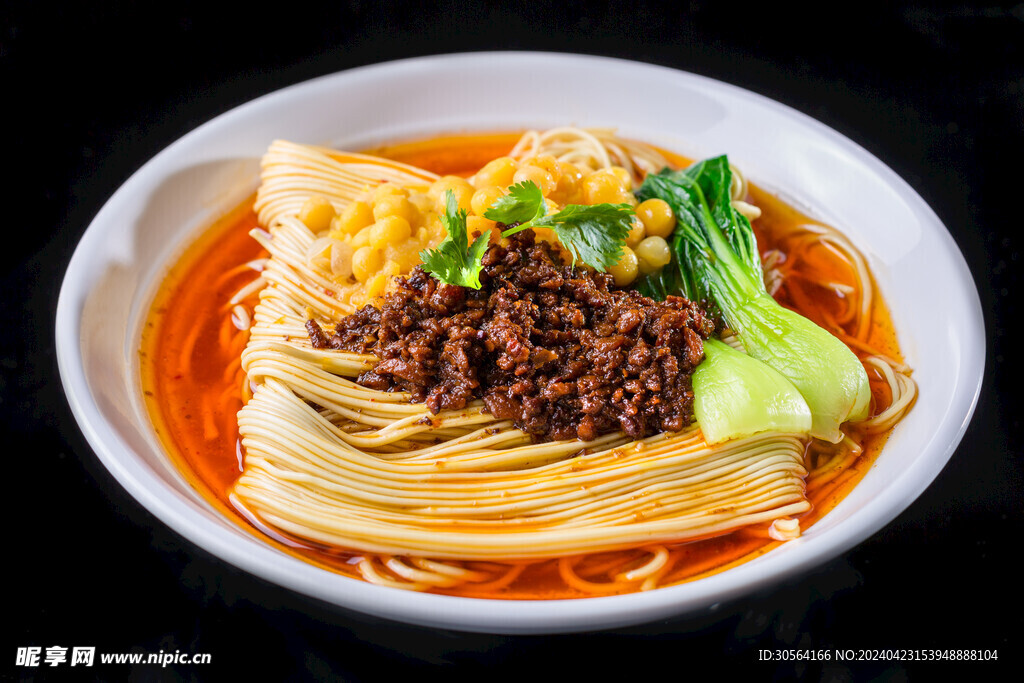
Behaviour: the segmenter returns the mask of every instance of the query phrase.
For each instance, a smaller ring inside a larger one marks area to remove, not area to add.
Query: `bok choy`
[[[666,201],[677,215],[677,226],[670,240],[672,259],[664,268],[643,278],[636,287],[647,296],[661,299],[670,294],[680,294],[710,306],[739,337],[747,353],[779,372],[795,386],[811,410],[811,435],[834,442],[842,439],[841,423],[866,418],[871,396],[866,372],[857,357],[835,336],[804,317],[778,304],[767,292],[755,236],[749,221],[732,207],[730,189],[732,174],[725,155],[702,161],[683,171],[664,170],[647,176],[636,194],[640,200],[656,197]]]
[[[692,384],[694,391],[694,412],[707,443],[712,444],[765,431],[772,431],[803,434],[811,430],[812,416],[808,405],[793,383],[768,365],[712,337],[704,342],[705,357],[692,376]]]

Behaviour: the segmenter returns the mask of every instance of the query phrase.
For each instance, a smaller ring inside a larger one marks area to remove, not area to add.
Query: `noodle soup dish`
[[[270,543],[325,568],[380,585],[464,596],[514,599],[571,598],[649,590],[711,575],[793,539],[843,497],[877,456],[889,431],[914,403],[916,387],[863,257],[843,235],[752,187],[724,157],[693,163],[608,131],[565,127],[519,134],[445,136],[358,154],[275,140],[264,155],[258,195],[221,226],[220,244],[190,253],[158,295],[143,338],[143,383],[157,430],[197,490]],[[721,215],[724,229],[746,230],[755,251],[750,287],[778,309],[752,316],[735,309],[733,290],[696,291],[685,280],[705,266],[687,257],[694,206],[675,197],[675,187],[703,187],[707,215]],[[758,338],[769,324],[796,341]],[[813,393],[831,381],[838,396]]]
[[[855,221],[861,207],[842,197],[841,183],[813,182],[806,171],[773,177],[772,144],[701,129],[701,119],[736,101],[845,155],[847,179],[905,190],[893,174],[836,134],[752,95],[654,67],[608,62],[616,79],[651,79],[705,95],[674,128],[611,111],[586,125],[552,107],[541,126],[495,122],[490,104],[475,113],[442,111],[417,121],[355,119],[332,133],[328,116],[282,116],[282,103],[315,102],[333,92],[322,80],[255,102],[201,128],[131,181],[150,197],[133,212],[129,226],[172,224],[178,236],[136,234],[131,262],[161,266],[101,272],[81,294],[82,373],[90,377],[122,352],[99,322],[114,309],[130,310],[126,345],[134,356],[116,383],[92,389],[98,405],[76,400],[74,373],[61,372],[74,408],[103,461],[135,495],[165,497],[166,522],[235,563],[304,593],[392,618],[478,630],[555,631],[630,623],[710,604],[839,552],[902,509],[931,479],[904,476],[909,443],[934,477],[961,434],[934,424],[937,414],[971,411],[976,394],[956,397],[936,375],[937,359],[916,344],[928,322],[907,295],[906,278],[888,262],[882,236],[906,259],[924,242],[932,255],[950,247],[915,194],[903,194],[898,215],[914,215],[919,229],[906,237]],[[397,63],[339,75],[333,87],[357,94],[371,76],[397,84],[409,75]],[[219,128],[245,132],[224,145],[240,152],[194,147]],[[198,193],[188,220],[168,215],[166,197]],[[444,74],[476,70],[477,63],[454,57],[424,61]],[[977,297],[969,288],[950,299],[969,320]],[[955,273],[962,264],[955,249],[931,264]],[[961,358],[953,365],[971,387],[976,359]],[[565,58],[567,74],[595,67],[589,59]],[[87,234],[79,253],[110,253]],[[805,169],[836,167],[807,151]],[[446,604],[481,605],[445,617]]]

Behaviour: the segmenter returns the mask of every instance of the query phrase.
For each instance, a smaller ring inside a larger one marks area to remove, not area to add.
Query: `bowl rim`
[[[726,82],[664,66],[618,58],[559,52],[506,51],[454,53],[394,60],[322,75],[264,94],[201,124],[152,157],[119,187],[90,222],[74,252],[61,285],[55,319],[56,354],[61,382],[72,413],[90,446],[107,470],[141,505],[183,537],[233,565],[280,586],[346,608],[405,623],[480,632],[529,633],[575,632],[632,625],[708,609],[827,561],[873,535],[905,509],[931,484],[958,446],[977,405],[981,391],[985,358],[984,320],[976,285],[960,250],[939,218],[910,185],[879,159],[842,134],[792,107]],[[164,161],[213,130],[225,126],[266,103],[352,78],[395,76],[404,70],[453,67],[482,55],[511,62],[544,60],[547,64],[609,66],[663,72],[704,88],[717,89],[781,113],[799,124],[820,131],[892,186],[916,212],[943,228],[936,236],[957,267],[956,277],[968,300],[969,324],[964,324],[968,353],[960,369],[966,391],[954,398],[959,422],[944,426],[942,445],[913,478],[904,477],[893,494],[858,511],[859,526],[850,533],[818,536],[813,553],[794,553],[772,564],[771,577],[759,580],[748,564],[693,582],[642,593],[561,600],[502,600],[445,596],[387,588],[332,574],[274,549],[253,537],[247,541],[212,523],[140,461],[104,417],[95,400],[86,375],[80,334],[90,269],[85,257],[95,246],[114,207],[153,174],[158,174]]]

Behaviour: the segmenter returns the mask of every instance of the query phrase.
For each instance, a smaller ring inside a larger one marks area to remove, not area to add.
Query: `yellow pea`
[[[491,232],[496,226],[495,221],[474,215],[468,216],[466,225],[470,243],[480,235]]]
[[[379,220],[385,217],[392,216],[397,216],[402,218],[410,224],[412,224],[419,220],[419,212],[415,205],[405,196],[395,195],[389,195],[375,201],[373,209],[373,213],[375,220]]]
[[[557,181],[551,173],[540,166],[528,165],[523,165],[516,172],[513,177],[513,184],[517,184],[525,182],[532,182],[540,188],[543,195],[547,196],[552,193],[557,186]]]
[[[580,203],[580,195],[584,173],[579,167],[569,162],[559,162],[558,166],[559,171],[556,189],[551,194],[552,198],[564,204]]]
[[[435,206],[435,202],[433,198],[425,192],[411,192],[408,198],[419,213],[422,216],[434,211]]]
[[[556,180],[562,171],[559,167],[559,163],[555,157],[551,155],[541,155],[527,159],[522,162],[521,166],[534,166],[548,171]]]
[[[373,210],[368,203],[361,201],[354,201],[345,207],[339,215],[332,219],[330,237],[340,239],[347,235],[354,235],[374,222]]]
[[[419,237],[419,230],[417,233],[419,241],[431,247],[441,242],[447,235],[446,230],[437,214],[430,214],[427,219],[423,228],[424,232],[424,237]]]
[[[631,227],[626,237],[625,243],[629,248],[634,249],[646,236],[646,228],[644,224],[641,220],[635,220],[631,223]]]
[[[365,283],[372,276],[379,271],[383,263],[382,255],[380,251],[369,246],[362,246],[355,251],[352,258],[352,271],[358,281]]]
[[[334,207],[329,200],[321,195],[313,195],[307,199],[301,208],[298,217],[312,232],[317,233],[328,230],[336,214]]]
[[[489,186],[477,190],[474,194],[471,200],[471,205],[472,213],[478,216],[483,216],[486,210],[498,200],[502,196],[507,192],[504,188],[497,186]]]
[[[671,258],[671,253],[668,244],[664,238],[656,236],[650,236],[641,241],[634,250],[638,259],[640,272],[646,274],[653,272],[663,267],[668,264]]]
[[[546,242],[553,245],[561,245],[553,229],[542,227],[535,227],[533,229],[535,236],[535,242]]]
[[[517,162],[510,157],[500,157],[489,162],[477,172],[473,178],[473,185],[478,189],[492,186],[507,187],[513,183],[513,177],[518,168]]]
[[[652,198],[640,203],[636,208],[636,214],[642,222],[648,235],[666,238],[672,233],[676,225],[676,218],[669,204],[662,199]]]
[[[403,187],[390,182],[384,182],[377,186],[373,191],[373,201],[375,203],[386,197],[408,197],[408,190]]]
[[[389,279],[388,275],[383,272],[379,272],[371,277],[364,285],[365,294],[368,299],[377,297],[383,295]]]
[[[358,249],[361,247],[369,245],[369,241],[372,227],[372,223],[371,225],[361,229],[351,238],[350,243],[353,249]]]
[[[612,276],[616,285],[622,287],[629,285],[635,280],[639,273],[639,265],[638,258],[634,251],[628,247],[623,247],[623,254],[619,261],[614,265],[608,268],[608,271]]]
[[[624,188],[631,191],[633,182],[632,177],[629,171],[623,167],[619,166],[612,166],[609,170],[619,178]]]
[[[388,215],[381,218],[370,227],[369,246],[375,249],[381,249],[390,244],[398,244],[408,239],[412,233],[411,226],[405,218],[397,215]]]
[[[453,192],[459,209],[471,211],[470,203],[475,189],[466,179],[458,176],[448,175],[440,178],[432,184],[428,192],[434,199],[436,213],[445,214],[447,191]]]
[[[632,196],[619,177],[611,170],[603,169],[589,174],[583,178],[583,196],[586,204],[611,203],[615,204],[622,203],[629,203]]]

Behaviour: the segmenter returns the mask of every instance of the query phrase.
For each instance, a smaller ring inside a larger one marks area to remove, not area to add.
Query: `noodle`
[[[424,184],[436,179],[435,175],[409,166],[392,163],[383,163],[378,157],[340,152],[326,148],[294,144],[286,141],[279,140],[272,143],[262,160],[261,183],[255,206],[261,226],[272,226],[280,217],[297,215],[305,201],[313,194],[325,197],[340,209],[364,192],[369,178],[374,183],[388,182]]]
[[[325,197],[338,213],[384,183],[424,189],[439,178],[430,172],[378,158],[275,140],[264,157],[256,208],[261,228],[251,232],[270,257],[244,265],[257,276],[234,295],[227,306],[222,346],[239,346],[239,362],[223,369],[225,378],[238,377],[249,399],[237,415],[245,468],[228,495],[237,510],[260,527],[306,543],[358,553],[355,569],[366,582],[414,590],[457,590],[461,595],[490,594],[512,585],[531,567],[548,560],[566,586],[593,595],[652,589],[670,582],[686,555],[678,544],[744,529],[761,530],[778,543],[800,536],[800,517],[811,509],[805,486],[838,480],[859,455],[857,442],[811,445],[797,435],[768,433],[708,446],[697,427],[635,440],[616,432],[588,441],[568,440],[537,443],[510,422],[492,417],[479,401],[434,415],[406,393],[367,389],[353,380],[378,362],[374,355],[313,348],[305,324],[308,319],[330,324],[353,311],[371,295],[360,283],[338,278],[331,241],[298,218],[310,196]],[[865,260],[845,237],[825,226],[811,225],[785,252],[768,250],[763,261],[769,291],[811,307],[805,285],[844,294],[845,311],[823,312],[831,329],[856,350],[890,399],[855,428],[859,434],[883,434],[912,406],[917,390],[907,367],[869,344],[874,292]],[[565,128],[525,133],[508,155],[517,161],[548,156],[583,169],[624,169],[635,182],[670,163],[658,150],[616,137],[612,130]],[[853,282],[811,278],[796,263],[821,248],[848,266]],[[756,219],[761,210],[749,201],[747,178],[734,168],[732,198],[737,211]],[[241,302],[259,291],[259,303],[252,309]],[[740,348],[739,339],[727,334],[722,339]],[[603,564],[589,559],[610,552]],[[193,354],[195,338],[185,346]]]

